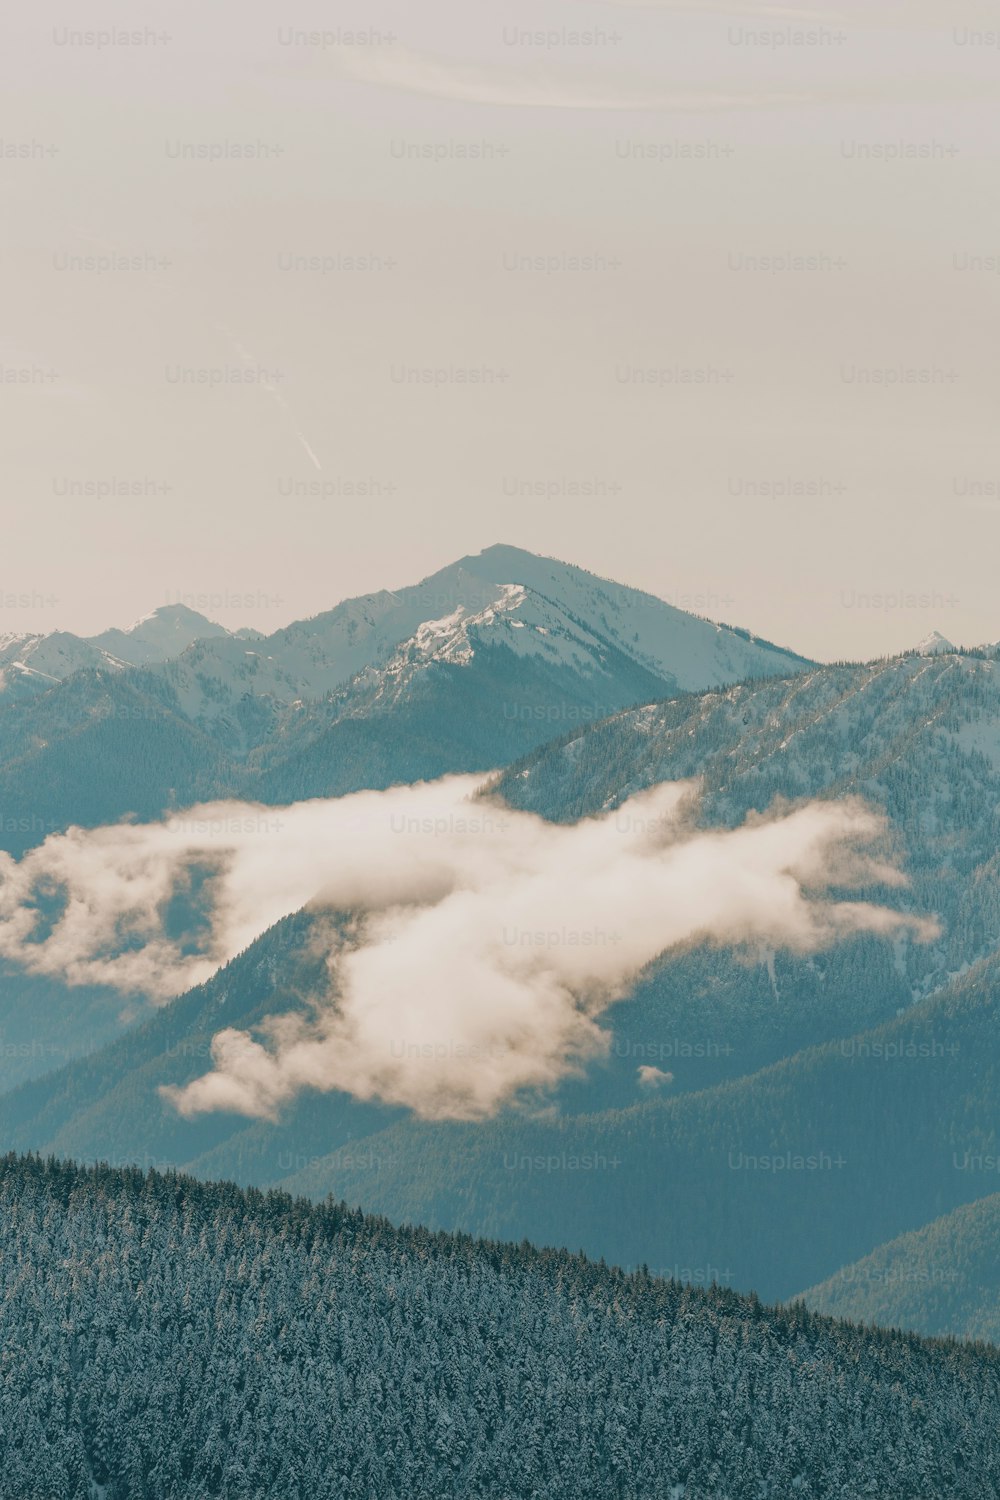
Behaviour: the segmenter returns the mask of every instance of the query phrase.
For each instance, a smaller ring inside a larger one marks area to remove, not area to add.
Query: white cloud
[[[125,824],[52,836],[17,862],[7,855],[0,866],[0,954],[36,972],[61,975],[72,984],[102,982],[162,1000],[202,980],[280,918],[305,906],[353,914],[351,932],[319,921],[314,936],[328,961],[329,985],[310,1011],[273,1017],[254,1036],[229,1028],[214,1037],[212,1072],[167,1094],[184,1114],[223,1109],[271,1119],[303,1089],[337,1090],[403,1105],[428,1118],[486,1117],[522,1090],[545,1089],[607,1050],[608,1036],[597,1020],[659,953],[697,941],[739,945],[752,941],[806,952],[855,932],[932,934],[935,925],[864,902],[829,899],[829,887],[904,881],[898,871],[871,852],[884,831],[881,818],[857,800],[812,803],[725,831],[696,828],[696,789],[689,783],[662,784],[631,798],[616,811],[566,827],[476,796],[484,780],[467,776],[273,809],[232,802],[203,806],[152,825]],[[205,920],[202,941],[194,953],[179,916],[186,891]]]
[[[656,1090],[672,1084],[675,1076],[671,1072],[662,1070],[652,1065],[642,1065],[637,1070],[637,1076],[640,1087],[649,1090]]]
[[[91,830],[76,828],[51,837],[18,861],[0,851],[0,954],[36,973],[58,975],[74,985],[103,984],[156,1001],[166,1000],[202,981],[282,917],[300,909],[325,886],[334,905],[348,906],[356,899],[365,909],[407,898],[413,883],[394,823],[418,817],[434,827],[453,814],[455,803],[475,792],[482,778],[468,777],[386,793],[369,792],[275,808],[231,801],[200,805],[150,825],[123,823]],[[171,921],[181,922],[179,905],[192,882],[202,883],[197,911],[208,920],[170,936]],[[433,860],[422,865],[423,877],[433,880]]]

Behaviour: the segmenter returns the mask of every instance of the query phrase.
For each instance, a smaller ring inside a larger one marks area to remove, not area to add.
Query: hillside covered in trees
[[[897,1237],[958,1206],[995,1191],[1000,1145],[997,1020],[1000,1003],[1000,960],[993,956],[949,987],[878,1029],[798,1054],[758,1073],[708,1090],[598,1113],[572,1116],[510,1111],[487,1122],[423,1122],[407,1118],[365,1139],[360,1150],[310,1162],[282,1185],[321,1198],[327,1191],[398,1220],[577,1248],[623,1266],[718,1267],[731,1286],[785,1301]]]
[[[945,1332],[1000,1344],[1000,1193],[994,1193],[884,1245],[870,1255],[844,1268],[824,1283],[803,1293],[803,1300],[813,1308],[855,1321],[906,1328],[933,1335]],[[994,1171],[1000,1170],[995,1157],[991,1158]]]
[[[775,1310],[716,1287],[699,1289],[610,1270],[564,1253],[393,1227],[359,1212],[179,1177],[8,1156],[0,1162],[0,1452],[3,1492],[27,1500],[261,1500],[458,1500],[759,1500],[763,1497],[919,1497],[976,1500],[1000,1490],[1000,1355],[994,1348],[856,1329],[794,1307]]]

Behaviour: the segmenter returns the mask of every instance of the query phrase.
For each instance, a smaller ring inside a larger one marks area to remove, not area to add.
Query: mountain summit
[[[597,714],[646,698],[711,687],[750,677],[781,675],[801,670],[809,662],[750,634],[697,617],[641,591],[600,578],[575,566],[503,544],[462,558],[413,585],[344,601],[330,610],[248,643],[231,635],[200,639],[166,669],[187,714],[203,726],[232,713],[235,700],[248,693],[285,705],[339,692],[366,702],[392,698],[431,668],[483,668],[492,650],[503,648],[506,665],[520,664],[522,674],[571,679]],[[549,681],[549,696],[559,696],[557,683]]]
[[[180,602],[159,607],[126,629],[111,628],[89,639],[89,644],[130,665],[143,665],[166,660],[178,654],[200,638],[229,636],[228,630]]]
[[[201,636],[229,635],[225,628],[182,604],[161,606],[126,629],[112,628],[90,638],[59,630],[48,634],[19,632],[0,637],[0,694],[11,689],[27,690],[44,689],[84,669],[116,669],[160,663],[180,653]]]
[[[931,656],[954,653],[957,649],[955,645],[937,630],[933,630],[919,642],[916,648],[916,653],[922,656]]]

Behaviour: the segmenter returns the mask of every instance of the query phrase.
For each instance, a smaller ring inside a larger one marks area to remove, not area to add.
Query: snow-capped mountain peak
[[[483,608],[476,610],[460,605],[446,616],[421,623],[414,635],[400,645],[383,669],[370,668],[357,679],[369,684],[378,680],[395,691],[416,672],[432,664],[468,665],[479,650],[502,646],[518,658],[539,657],[549,669],[567,670],[584,679],[607,669],[607,652],[601,640],[583,624],[575,621],[551,600],[533,593],[522,583],[501,583],[493,600]]]
[[[750,677],[799,672],[804,660],[743,633],[688,614],[652,596],[597,577],[579,568],[502,545],[459,560],[419,583],[387,595],[346,602],[324,616],[288,628],[271,639],[272,653],[253,670],[254,692],[270,690],[285,703],[292,678],[297,701],[334,691],[341,714],[351,718],[398,702],[435,671],[469,668],[481,683],[483,672],[515,700],[509,711],[527,711],[521,700],[529,682],[537,698],[530,712],[541,714],[546,699],[559,700],[565,692],[587,702],[592,716],[629,703]],[[185,690],[200,691],[209,656],[228,648],[202,641],[198,646],[198,678],[186,677]],[[195,666],[190,652],[168,669],[177,678]],[[214,692],[205,704],[209,713],[217,712],[223,696]],[[350,663],[354,670],[345,679],[342,668]]]
[[[915,648],[917,653],[922,656],[930,656],[955,653],[957,647],[941,633],[935,629],[922,639]]]
[[[0,639],[0,692],[47,688],[82,669],[98,667],[120,669],[125,663],[89,642],[68,632],[57,631],[49,634],[15,633]]]
[[[808,664],[805,659],[744,633],[684,611],[651,594],[597,576],[577,566],[534,555],[516,547],[497,544],[454,565],[473,576],[498,583],[519,582],[535,596],[550,600],[568,620],[585,624],[591,634],[622,650],[633,660],[685,691],[750,677],[797,670]]]
[[[183,604],[161,606],[126,629],[112,628],[88,639],[63,630],[48,633],[14,632],[0,636],[0,693],[14,689],[44,689],[84,669],[124,670],[131,666],[145,666],[163,662],[181,653],[201,636],[228,636],[230,632]]]
[[[513,682],[520,670],[534,677],[538,694],[558,697],[567,685],[586,693],[594,711],[744,679],[794,673],[809,663],[747,633],[692,615],[646,593],[596,576],[579,567],[499,544],[456,561],[415,584],[347,600],[328,611],[270,633],[226,630],[183,604],[161,606],[126,630],[112,629],[90,639],[39,637],[0,650],[0,670],[16,660],[20,673],[29,665],[37,685],[48,685],[83,667],[141,666],[164,676],[181,714],[206,730],[215,724],[227,742],[249,748],[265,722],[296,705],[361,694],[356,713],[375,700],[394,699],[425,673],[492,663]],[[478,657],[503,647],[503,656]]]
[[[231,632],[181,602],[158,607],[126,629],[112,628],[88,640],[91,645],[132,665],[145,665],[166,660],[179,654],[201,638],[228,637]]]

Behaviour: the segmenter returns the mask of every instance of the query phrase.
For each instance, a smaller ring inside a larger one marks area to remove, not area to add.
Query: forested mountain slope
[[[930,658],[912,655],[860,666],[821,666],[794,678],[744,683],[623,712],[595,725],[581,726],[507,770],[496,788],[508,803],[565,822],[618,805],[635,791],[661,781],[698,778],[703,786],[702,820],[730,827],[771,807],[776,798],[840,797],[856,792],[885,810],[912,885],[896,899],[912,909],[937,912],[945,925],[941,943],[934,947],[911,946],[899,955],[899,968],[914,991],[922,994],[1000,942],[1000,659],[980,653],[951,653]]]
[[[41,843],[47,835],[74,824],[86,827],[115,822],[129,813],[144,821],[157,817],[167,810],[238,792],[246,772],[228,751],[183,717],[163,687],[145,668],[130,672],[79,672],[29,701],[0,698],[0,840],[3,848],[17,856]]]
[[[305,1093],[285,1108],[277,1124],[223,1113],[184,1119],[157,1094],[161,1084],[186,1084],[211,1067],[211,1039],[221,1028],[254,1029],[266,1016],[304,1007],[329,985],[324,964],[309,954],[314,921],[328,917],[304,912],[280,922],[212,978],[131,1027],[127,1034],[59,1067],[59,1057],[51,1058],[50,1072],[0,1096],[0,1140],[19,1149],[53,1151],[77,1158],[172,1166],[257,1186],[276,1184],[291,1173],[314,1167],[330,1175],[330,1188],[341,1170],[376,1164],[356,1143],[398,1117],[398,1112],[339,1094]],[[608,1012],[609,1055],[540,1103],[569,1115],[617,1104],[616,1093],[636,1101],[635,1071],[643,1065],[673,1072],[673,1082],[663,1085],[668,1097],[691,1091],[723,1070],[740,1077],[753,1072],[754,1047],[780,1049],[788,1033],[780,1027],[782,1012],[766,1003],[772,992],[764,965],[745,970],[745,1014],[726,1031],[725,1016],[710,1015],[701,996],[687,1004],[680,990],[668,992],[676,1010],[656,1008],[661,991],[651,983]],[[873,1012],[861,989],[857,1012],[827,1015],[820,1009],[822,968],[817,960],[815,983],[819,991],[812,1031],[856,1030]],[[891,972],[891,948],[872,939],[860,939],[850,946],[860,976],[867,955],[873,975]],[[687,961],[688,972],[700,972],[707,986],[729,961],[724,953],[707,950]],[[86,1034],[84,993],[71,991],[62,998],[83,1039]],[[889,982],[876,1014],[896,1015],[898,990]],[[779,957],[772,969],[783,980],[786,960]],[[33,1036],[38,1022],[27,1015],[22,1025]],[[770,1035],[749,1037],[754,1025],[766,1032],[770,1015]],[[419,1203],[413,1201],[406,1213],[419,1218]],[[731,1037],[744,1038],[742,1047],[732,1046]],[[764,995],[755,980],[765,977]]]
[[[1000,1490],[1000,1356],[992,1349],[854,1329],[796,1309],[769,1309],[720,1289],[694,1290],[639,1274],[629,1277],[565,1254],[404,1229],[346,1210],[183,1179],[6,1157],[0,1164],[0,1335],[3,1347],[0,1441],[4,1493],[28,1500],[199,1500],[225,1496],[229,1500],[448,1500],[749,1500],[792,1495],[821,1500],[866,1496],[976,1500]]]
[[[48,976],[28,974],[11,963],[0,960],[0,1087],[5,1091],[63,1068],[70,1060],[98,1051],[120,1034],[135,1017],[120,994],[99,987],[69,986]]]
[[[789,1052],[878,1023],[961,973],[1000,941],[1000,661],[980,652],[929,657],[912,655],[863,666],[824,666],[790,679],[743,684],[623,712],[596,725],[579,726],[503,773],[497,789],[509,803],[565,822],[617,806],[634,791],[663,780],[698,778],[703,788],[700,816],[704,823],[731,826],[785,798],[861,796],[887,813],[890,843],[910,886],[867,893],[887,904],[938,916],[941,938],[932,944],[844,943],[810,959],[764,952],[754,955],[676,955],[657,966],[635,995],[645,1017],[636,1034],[700,1042],[700,1057],[664,1061],[680,1086],[704,1084],[758,1067]],[[628,1049],[614,1057],[603,1103],[625,1104],[637,1094]]]
[[[949,1333],[1000,1344],[1000,1192],[995,1192],[888,1243],[802,1295],[809,1307],[856,1321],[910,1329],[927,1334]],[[994,1154],[991,1162],[984,1163],[983,1176],[1000,1184],[1000,1157]]]
[[[205,1153],[230,1144],[231,1160],[246,1158],[240,1176],[251,1183],[274,1183],[300,1165],[304,1139],[312,1139],[311,1153],[326,1152],[394,1119],[397,1114],[339,1096],[307,1096],[280,1126],[262,1127],[237,1115],[217,1114],[186,1120],[157,1094],[161,1083],[186,1083],[210,1066],[211,1037],[224,1026],[253,1027],[267,1014],[301,1007],[324,981],[324,961],[310,952],[311,917],[302,913],[284,920],[206,983],[198,986],[106,1046],[46,1076],[27,1083],[0,1099],[0,1138],[5,1146],[49,1150],[80,1159],[175,1167],[190,1164]]]
[[[184,1166],[202,1176],[230,1175],[248,1184],[283,1184],[321,1196],[331,1191],[400,1217],[583,1248],[623,1264],[678,1268],[714,1265],[731,1285],[785,1298],[948,1209],[992,1191],[988,1154],[1000,1151],[1000,1071],[997,1044],[997,960],[985,960],[974,972],[877,1031],[840,1040],[728,1085],[631,1108],[578,1116],[521,1110],[479,1125],[421,1125],[395,1112],[338,1094],[305,1093],[273,1123],[222,1113],[183,1119],[157,1093],[160,1083],[185,1083],[209,1067],[211,1037],[224,1026],[254,1027],[266,1014],[294,1009],[323,982],[322,963],[309,954],[310,917],[304,913],[282,922],[216,976],[101,1050],[5,1096],[0,1103],[0,1128],[7,1146],[151,1165]]]
[[[366,1161],[356,1164],[337,1157],[311,1164],[285,1184],[293,1191],[335,1195],[401,1219],[576,1248],[624,1266],[715,1266],[725,1271],[729,1284],[771,1298],[788,1298],[900,1234],[994,1190],[989,1164],[1000,1152],[1000,960],[992,957],[952,986],[876,1030],[799,1054],[749,1077],[694,1094],[586,1116],[523,1110],[480,1124],[427,1124],[408,1119],[366,1139]]]

